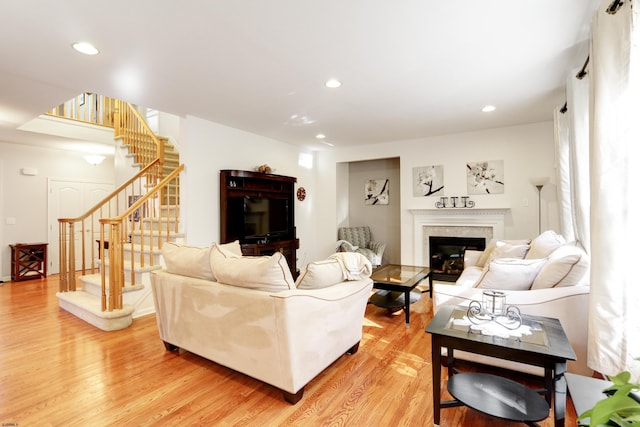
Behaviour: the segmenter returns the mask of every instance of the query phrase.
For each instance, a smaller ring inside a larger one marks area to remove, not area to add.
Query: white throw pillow
[[[553,230],[547,230],[538,236],[531,242],[531,246],[526,256],[527,259],[536,259],[547,258],[555,250],[566,243],[565,239],[560,235],[556,234]]]
[[[340,262],[336,259],[329,259],[327,260],[319,261],[308,264],[306,268],[301,274],[296,281],[296,287],[299,289],[317,289],[332,286],[345,280],[345,275]]]
[[[547,262],[541,270],[531,286],[531,289],[551,288],[554,287],[567,276],[580,259],[580,255],[575,253],[559,256],[555,253],[563,249],[559,248],[552,253]]]
[[[172,242],[166,242],[163,246],[162,253],[166,268],[166,270],[170,273],[207,280],[215,281],[210,265],[209,258],[210,260],[211,247],[193,247]]]
[[[527,253],[529,249],[529,245],[525,244],[518,244],[518,245],[509,243],[502,241],[496,242],[496,246],[491,255],[491,260],[505,258],[514,258],[523,259]]]
[[[218,282],[230,285],[273,292],[291,289],[295,289],[295,284],[285,257],[278,251],[271,256],[259,257],[248,257],[224,256],[232,252],[221,249],[220,252],[223,256],[211,256],[211,267]],[[212,254],[216,252],[214,247]]]
[[[581,249],[577,247],[568,245],[564,245],[551,253],[548,261],[537,276],[532,285],[532,289],[556,287],[571,286],[582,284],[582,280],[589,268],[589,260],[587,254]]]
[[[476,287],[480,288],[502,290],[526,290],[530,288],[534,280],[546,261],[543,259],[529,260],[514,258],[504,258],[491,261],[476,285]]]

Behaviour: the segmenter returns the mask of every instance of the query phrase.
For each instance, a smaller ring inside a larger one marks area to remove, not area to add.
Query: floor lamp
[[[541,191],[544,186],[550,182],[550,177],[540,177],[538,178],[531,178],[531,182],[536,188],[538,192],[538,236],[541,232]]]

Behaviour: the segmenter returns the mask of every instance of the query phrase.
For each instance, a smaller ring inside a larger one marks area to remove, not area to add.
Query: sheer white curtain
[[[590,181],[589,158],[589,84],[590,80],[588,74],[581,79],[575,78],[579,70],[572,70],[571,75],[567,83],[567,101],[569,108],[567,112],[569,125],[569,154],[571,199],[575,239],[586,251],[590,253],[590,237],[589,233],[590,215]]]
[[[632,370],[637,376],[637,363],[632,359],[640,357],[640,272],[638,268],[638,243],[640,239],[640,210],[638,204],[640,180],[640,94],[638,90],[640,77],[638,42],[640,35],[638,16],[640,0],[626,1],[615,15],[605,13],[609,0],[603,2],[593,20],[590,72],[591,86],[590,101],[591,130],[590,137],[591,197],[591,280],[588,365],[597,371],[607,374],[615,374],[623,370]]]
[[[570,157],[569,133],[568,118],[566,114],[561,112],[559,108],[554,111],[554,125],[556,157],[556,166],[557,198],[559,202],[559,213],[560,233],[569,242],[575,240],[572,206],[571,200]]]

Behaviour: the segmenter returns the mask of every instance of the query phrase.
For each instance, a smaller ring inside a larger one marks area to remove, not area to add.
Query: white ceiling
[[[459,0],[454,2],[427,0],[115,0],[99,2],[83,0],[3,1],[0,10],[0,142],[51,143],[45,136],[15,129],[48,109],[85,91],[99,93],[181,116],[191,115],[297,145],[327,149],[314,138],[321,131],[336,147],[392,141],[552,120],[553,108],[564,104],[564,82],[570,69],[582,66],[587,56],[590,18],[600,0]],[[83,56],[70,47],[76,41],[90,41],[102,52],[97,56]],[[332,77],[344,82],[340,89],[327,89],[323,82]],[[494,104],[498,109],[489,115],[480,111],[485,104]]]

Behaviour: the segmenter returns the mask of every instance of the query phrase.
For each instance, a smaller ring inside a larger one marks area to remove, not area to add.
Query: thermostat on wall
[[[38,170],[35,168],[22,168],[22,171],[21,171],[23,175],[32,176],[34,176],[38,174]]]

